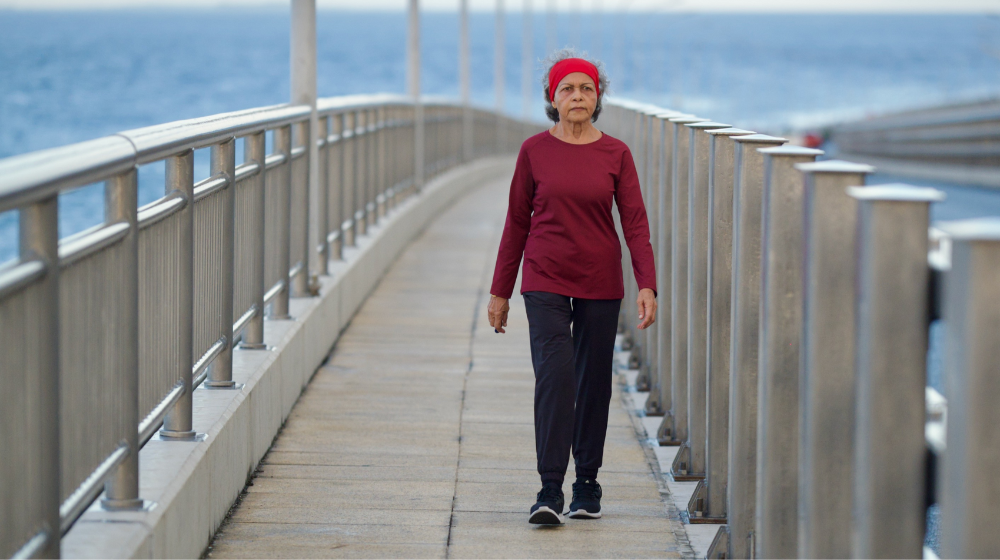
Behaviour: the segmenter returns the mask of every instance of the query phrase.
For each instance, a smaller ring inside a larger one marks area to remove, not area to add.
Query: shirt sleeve
[[[630,254],[635,278],[639,289],[651,288],[656,296],[655,264],[650,241],[649,225],[635,165],[630,151],[626,149],[623,154],[618,180],[615,190],[615,200],[619,211],[623,232]]]
[[[507,299],[511,297],[517,277],[519,263],[521,261],[529,231],[532,212],[535,184],[526,148],[522,145],[516,161],[515,169],[510,188],[508,210],[498,253],[491,289],[491,294]]]

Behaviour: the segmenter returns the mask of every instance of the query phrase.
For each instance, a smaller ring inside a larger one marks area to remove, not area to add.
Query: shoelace
[[[544,485],[537,495],[537,501],[545,503],[557,503],[561,496],[561,491],[557,486]]]
[[[600,485],[595,481],[591,482],[574,482],[572,485],[575,499],[587,501],[593,501],[599,499],[600,489]]]

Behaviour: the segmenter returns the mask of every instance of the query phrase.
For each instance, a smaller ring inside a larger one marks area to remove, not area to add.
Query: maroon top
[[[512,294],[522,253],[524,257],[521,292],[542,291],[589,299],[622,299],[624,295],[621,246],[612,215],[612,199],[617,204],[638,287],[656,289],[654,264],[647,218],[636,170],[630,151],[624,143],[604,133],[596,142],[579,145],[560,141],[546,130],[526,140],[521,146],[510,188],[508,211],[498,254],[491,291],[493,295],[509,299]]]

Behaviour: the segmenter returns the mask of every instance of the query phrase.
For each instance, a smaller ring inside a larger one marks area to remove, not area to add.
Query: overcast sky
[[[585,11],[597,10],[608,11],[626,8],[630,11],[705,11],[812,12],[989,13],[1000,13],[1000,0],[555,0],[559,10],[570,10],[574,5]],[[194,7],[231,8],[250,6],[281,8],[289,6],[290,0],[0,0],[0,8],[35,9],[65,9],[167,7],[190,8]],[[403,10],[407,0],[316,0],[321,8]],[[459,0],[421,0],[421,7],[430,10],[455,10]],[[497,0],[469,0],[472,10],[494,10]],[[520,10],[525,0],[505,0],[507,10]],[[545,9],[550,0],[533,0],[535,10]]]

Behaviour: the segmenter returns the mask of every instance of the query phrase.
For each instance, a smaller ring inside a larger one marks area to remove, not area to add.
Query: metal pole
[[[662,166],[662,121],[655,113],[648,116],[647,136],[648,152],[646,159],[646,174],[644,180],[647,192],[646,207],[650,225],[650,238],[654,261],[659,252],[659,236],[660,218],[659,209],[661,193],[660,170]],[[658,308],[658,320],[647,328],[647,354],[646,367],[649,386],[649,394],[645,406],[646,416],[660,416],[664,414],[659,363],[659,333],[663,315],[662,308]],[[658,286],[656,292],[658,301],[664,301],[667,297],[662,297]],[[656,262],[656,269],[663,275],[661,263]]]
[[[522,117],[526,120],[529,118],[531,110],[532,77],[533,43],[533,23],[532,4],[531,0],[524,0],[523,7],[523,34],[522,57]]]
[[[265,132],[261,131],[244,138],[244,161],[256,163],[259,167],[259,173],[249,179],[246,187],[255,193],[255,208],[251,218],[254,223],[252,246],[259,252],[253,263],[254,267],[252,282],[256,311],[244,330],[240,347],[242,349],[267,349],[264,340],[264,297],[266,289],[265,268],[265,232],[266,200],[265,187],[266,165],[266,143]],[[327,229],[325,225],[321,230],[325,239]],[[324,242],[323,247],[329,247]],[[324,190],[328,187],[324,185]]]
[[[505,102],[504,98],[505,88],[505,55],[504,0],[496,0],[494,72],[494,79],[496,106],[497,151],[503,154],[506,150],[506,145],[504,119]]]
[[[414,158],[415,162],[414,177],[414,187],[419,192],[424,186],[424,144],[425,140],[423,106],[421,101],[420,70],[419,5],[419,0],[408,0],[408,92],[414,104],[415,133]]]
[[[347,152],[349,139],[353,137],[353,133],[349,125],[348,112],[344,111],[338,115],[339,127],[339,137],[338,141],[339,147],[338,154],[340,173],[339,192],[338,219],[340,230],[340,258],[343,259],[343,248],[347,246],[345,236],[350,233],[350,246],[356,246],[356,237],[353,222],[353,211],[347,206],[348,176],[347,170],[350,162],[347,156]],[[349,184],[353,185],[353,178]],[[352,196],[352,206],[354,201]],[[350,218],[350,224],[347,223]]]
[[[794,146],[781,146],[759,150],[764,154],[763,232],[762,248],[760,339],[758,378],[756,525],[756,556],[763,558],[794,558],[797,553],[797,513],[799,405],[798,380],[800,339],[802,330],[803,204],[803,183],[801,173],[793,167],[799,163],[813,162],[823,151]]]
[[[365,190],[365,173],[367,169],[365,163],[366,149],[365,129],[362,110],[357,109],[352,112],[352,154],[353,158],[352,167],[353,191],[352,204],[354,208],[352,221],[355,241],[358,236],[366,234],[367,230],[367,220],[365,216],[366,199]]]
[[[864,184],[864,176],[874,170],[871,166],[833,160],[796,165],[805,175],[804,304],[800,375],[799,521],[798,556],[805,558],[846,557],[851,556],[852,495],[855,406],[854,402],[856,321],[855,258],[856,241],[857,201],[846,193],[846,187]]]
[[[60,558],[60,510],[61,502],[60,433],[59,305],[58,196],[53,196],[21,209],[19,213],[20,253],[22,259],[33,258],[41,260],[45,266],[45,275],[35,281],[39,295],[40,308],[34,318],[38,335],[35,344],[38,376],[37,412],[39,439],[34,447],[39,452],[35,457],[42,482],[38,498],[44,514],[47,537],[41,556],[47,558]]]
[[[292,0],[291,13],[291,100],[293,104],[308,105],[311,110],[308,126],[300,125],[307,129],[305,138],[308,177],[304,197],[306,224],[302,224],[305,231],[305,243],[307,250],[304,256],[303,269],[296,283],[298,295],[307,295],[310,274],[326,274],[328,256],[325,226],[321,232],[320,226],[327,223],[326,189],[320,189],[318,178],[318,149],[316,133],[319,127],[316,104],[317,92],[316,0]],[[322,252],[315,250],[321,243],[323,247]]]
[[[365,127],[366,131],[365,140],[366,147],[365,151],[366,157],[366,182],[365,186],[366,198],[365,212],[366,220],[366,229],[376,224],[378,216],[377,211],[378,174],[377,165],[377,108],[370,108],[365,111]]]
[[[459,67],[460,85],[462,104],[462,161],[468,161],[474,158],[473,148],[474,146],[473,125],[471,103],[471,76],[468,0],[460,0],[460,22]]]
[[[273,300],[271,318],[277,320],[290,320],[289,305],[290,289],[287,272],[290,267],[290,223],[291,207],[290,202],[291,174],[291,125],[286,125],[274,130],[273,141],[275,151],[283,155],[285,159],[281,171],[281,181],[277,183],[280,193],[280,205],[281,218],[278,222],[278,231],[271,234],[278,236],[278,254],[277,263],[279,270],[283,272],[279,277],[283,285],[281,290]]]
[[[925,429],[926,361],[929,323],[928,296],[929,269],[928,260],[929,203],[944,199],[940,191],[903,185],[851,188],[848,193],[858,201],[858,245],[857,264],[858,308],[855,457],[853,558],[922,558],[925,526]]]
[[[179,331],[177,335],[176,377],[184,384],[184,392],[165,417],[160,433],[161,437],[185,439],[194,437],[192,418],[193,376],[192,367],[194,363],[193,337],[194,325],[194,233],[193,150],[188,150],[166,160],[166,190],[184,196],[185,206],[178,213],[175,219],[179,220],[181,232],[179,252],[180,256],[178,275],[182,283],[179,290]],[[259,246],[261,255],[260,268],[261,299],[263,295],[263,246]],[[263,214],[264,206],[261,201],[259,212]],[[249,333],[253,328],[249,325],[245,332]]]
[[[659,146],[656,157],[659,161],[656,187],[658,191],[656,245],[657,289],[659,303],[658,312],[660,317],[656,340],[657,352],[657,370],[659,394],[659,405],[664,418],[657,430],[657,439],[664,445],[673,440],[672,434],[665,431],[673,426],[666,423],[666,416],[672,405],[671,358],[670,350],[671,326],[669,319],[671,315],[671,276],[668,270],[672,252],[672,200],[670,183],[672,175],[672,133],[668,134],[671,125],[665,120],[678,115],[675,111],[668,111],[656,115],[656,133],[659,139]]]
[[[732,267],[730,369],[730,404],[728,456],[729,476],[727,502],[730,558],[751,558],[754,525],[756,478],[756,447],[757,385],[760,283],[761,264],[760,260],[763,181],[763,155],[756,149],[784,144],[786,139],[760,134],[733,137],[737,146],[734,153],[733,246]]]
[[[107,223],[126,222],[129,226],[129,232],[119,243],[117,250],[121,252],[119,273],[126,277],[119,295],[120,301],[126,302],[121,320],[125,323],[123,330],[124,338],[118,341],[118,350],[123,356],[123,376],[119,379],[118,394],[123,396],[119,413],[126,428],[123,440],[128,446],[128,454],[105,484],[105,496],[100,503],[105,510],[133,510],[142,508],[143,500],[139,498],[139,355],[138,324],[139,308],[138,287],[139,283],[138,264],[137,171],[134,167],[106,182],[105,213]],[[232,313],[230,308],[230,328]]]
[[[688,399],[688,436],[679,449],[674,461],[674,471],[689,479],[705,478],[706,420],[707,291],[707,264],[708,211],[709,139],[708,130],[730,128],[727,124],[713,122],[687,123],[678,133],[686,136],[689,148],[687,156],[688,176],[687,198],[677,201],[682,205],[686,205],[688,218],[686,272],[687,298],[686,323],[675,324],[676,329],[686,329],[687,349],[687,364],[684,373],[687,377]]]
[[[671,410],[664,418],[664,423],[670,421],[672,428],[668,437],[678,446],[688,439],[687,334],[687,294],[688,200],[690,151],[689,137],[683,125],[708,121],[688,115],[668,119],[668,133],[671,137],[672,161],[671,194],[672,201],[671,236],[672,245],[671,258],[671,366],[672,397]],[[688,471],[686,459],[679,462],[675,459],[671,472],[676,479],[685,479]]]
[[[292,224],[293,228],[298,228],[302,239],[300,247],[302,251],[302,261],[296,264],[300,265],[292,280],[292,297],[306,297],[310,295],[309,289],[310,261],[316,261],[316,251],[311,249],[317,245],[310,243],[311,235],[309,224],[310,220],[310,197],[315,203],[316,199],[310,195],[312,182],[311,175],[307,175],[305,183],[302,187],[304,191],[300,200],[300,213],[306,222]],[[310,143],[315,144],[315,135],[310,127],[309,121],[300,122],[296,130],[298,145],[302,146],[305,152],[302,157],[309,158],[311,153],[315,148],[310,149]],[[314,162],[307,159],[306,168],[308,174]]]
[[[1000,392],[1000,328],[1000,282],[1000,219],[989,218],[948,223],[942,228],[952,239],[951,269],[945,282],[944,315],[946,330],[944,377],[948,402],[946,451],[938,478],[941,495],[941,557],[946,558],[981,558],[1000,557],[1000,535],[996,521],[1000,516],[1000,481],[997,476],[1000,466],[1000,429],[1000,409],[997,405],[997,396]]]
[[[209,388],[235,388],[232,376],[234,281],[234,241],[235,195],[235,139],[231,139],[211,147],[211,176],[224,175],[229,183],[218,196],[223,197],[222,234],[222,261],[220,265],[220,274],[223,287],[222,292],[222,309],[220,331],[226,342],[225,346],[212,364],[208,377],[203,386]],[[287,242],[286,247],[286,267],[281,270],[287,279]],[[288,165],[291,170],[291,160],[289,156]]]
[[[706,382],[706,426],[705,479],[699,481],[688,507],[691,522],[712,523],[724,523],[726,519],[726,493],[728,478],[729,383],[730,319],[732,259],[733,188],[735,143],[730,137],[753,133],[739,128],[723,128],[706,131],[709,137],[707,242],[706,247],[706,356],[705,362]]]

